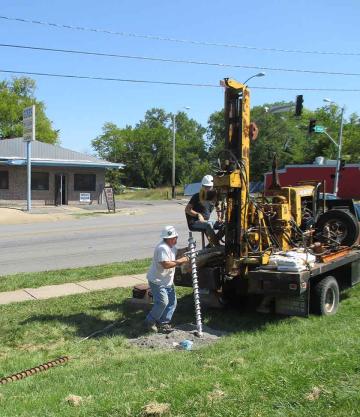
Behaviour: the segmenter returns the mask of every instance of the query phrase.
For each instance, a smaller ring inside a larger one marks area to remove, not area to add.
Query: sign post
[[[114,191],[112,187],[104,187],[104,192],[107,204],[108,210],[109,212],[112,211],[115,213],[116,209]]]
[[[35,105],[31,105],[33,106],[28,107],[23,110],[23,138],[27,145],[27,211],[31,211],[31,142],[35,140]]]

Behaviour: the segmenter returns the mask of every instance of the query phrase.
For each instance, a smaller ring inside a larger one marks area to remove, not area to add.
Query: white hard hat
[[[213,186],[213,176],[211,175],[205,175],[202,180],[201,183],[202,186],[211,187]]]
[[[164,239],[168,239],[173,238],[178,236],[178,234],[175,229],[174,227],[169,225],[170,226],[165,226],[162,230],[160,236],[160,238]]]

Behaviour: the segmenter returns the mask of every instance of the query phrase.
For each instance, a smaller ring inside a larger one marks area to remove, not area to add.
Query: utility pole
[[[336,169],[335,177],[334,182],[334,187],[333,192],[337,197],[339,180],[341,164],[342,143],[343,131],[344,107],[342,107],[341,115],[341,119],[339,131],[338,144],[338,151]]]
[[[27,165],[27,211],[30,212],[31,210],[31,142],[35,140],[35,105],[31,105],[33,106],[28,107],[23,110],[23,138],[26,143]]]
[[[175,114],[173,114],[172,121],[173,134],[172,147],[172,199],[175,199],[175,164],[176,144],[176,125]]]
[[[337,145],[336,143],[326,131],[324,133],[334,142],[337,147],[338,152],[337,155],[337,159],[335,175],[334,181],[333,194],[337,197],[338,189],[340,172],[341,164],[342,142],[343,136],[343,132],[344,114],[345,106],[341,106],[341,118]],[[328,103],[331,104],[337,104],[328,98],[324,98],[323,101]]]
[[[172,188],[172,199],[175,199],[176,195],[175,190],[176,179],[175,176],[176,156],[176,116],[175,112],[172,116],[172,128],[173,132],[172,145],[172,182],[171,180]],[[186,106],[182,107],[186,110],[190,110],[190,107]]]

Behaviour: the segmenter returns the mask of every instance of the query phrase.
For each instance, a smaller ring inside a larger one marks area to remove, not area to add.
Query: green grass
[[[214,345],[190,352],[180,351],[167,352],[141,349],[129,345],[127,339],[137,334],[145,313],[129,310],[123,300],[130,295],[130,289],[111,290],[41,301],[34,301],[0,306],[0,375],[7,375],[42,363],[62,355],[69,355],[73,358],[69,363],[19,381],[0,386],[0,416],[32,417],[71,417],[75,416],[98,417],[142,416],[142,407],[151,402],[170,403],[170,416],[235,417],[336,417],[359,416],[360,386],[360,349],[359,330],[360,287],[349,290],[335,317],[285,318],[233,311],[203,311],[204,322],[214,328],[226,330],[230,333]],[[190,289],[178,289],[179,303],[174,320],[180,324],[193,319],[193,305]],[[97,338],[78,343],[83,337],[123,317],[129,320]],[[70,393],[88,399],[78,407],[71,407],[64,400]]]
[[[4,276],[0,276],[0,292],[6,291],[10,291],[23,288],[35,288],[46,285],[60,284],[64,283],[75,282],[86,280],[100,279],[117,275],[125,275],[138,274],[146,272],[150,264],[150,259],[142,259],[96,266],[92,266],[80,268],[30,273],[22,273]]]
[[[71,215],[76,218],[91,217],[96,217],[96,216],[112,214],[112,212],[98,211],[90,211],[92,212],[76,213],[72,213]]]
[[[115,196],[117,200],[164,200],[171,199],[171,187],[165,187],[161,188],[152,189],[134,190],[126,190],[122,193]],[[178,197],[183,196],[183,187],[176,187],[176,194]]]

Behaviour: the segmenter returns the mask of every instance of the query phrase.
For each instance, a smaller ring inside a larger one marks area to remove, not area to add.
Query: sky
[[[218,86],[221,79],[229,77],[242,82],[261,71],[267,75],[249,80],[252,106],[281,101],[294,101],[297,94],[303,94],[305,107],[311,109],[323,106],[323,98],[327,97],[346,108],[345,116],[355,112],[360,113],[360,47],[359,42],[360,2],[353,0],[304,0],[295,2],[288,0],[217,1],[211,0],[134,0],[130,1],[106,0],[101,2],[90,0],[38,0],[32,1],[0,0],[0,44],[83,51],[111,54],[271,68],[267,70],[254,68],[226,67],[59,53],[0,46],[0,80],[10,80],[12,76],[21,76],[2,71],[32,72],[110,78],[212,85],[208,87],[187,86],[51,77],[29,74],[37,83],[36,98],[45,103],[47,115],[53,123],[53,127],[60,130],[60,143],[64,147],[79,151],[92,153],[91,140],[101,134],[104,123],[112,122],[121,127],[136,124],[149,108],[160,107],[169,112],[183,111],[186,106],[189,116],[205,126],[210,115],[223,107],[223,90]],[[349,73],[358,75],[335,75],[273,70],[274,68]],[[5,18],[54,23],[60,26],[22,22]],[[354,90],[359,91],[306,91],[307,88]],[[100,31],[65,29],[64,25],[95,29]],[[274,49],[305,51],[309,53],[273,51]],[[184,40],[184,42],[153,39],[151,37]],[[282,90],[278,88],[295,88],[296,91]]]

